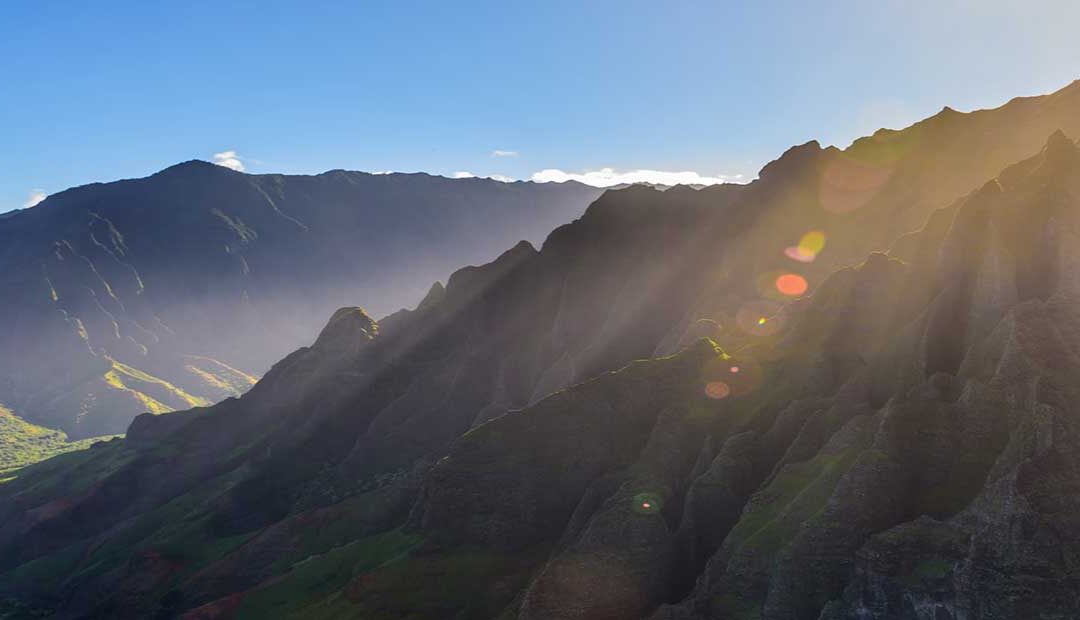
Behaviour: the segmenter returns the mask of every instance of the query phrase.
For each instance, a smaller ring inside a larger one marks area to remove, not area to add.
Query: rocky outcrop
[[[360,308],[352,307],[340,309],[333,314],[329,322],[319,335],[312,348],[321,353],[332,356],[345,357],[355,357],[362,346],[376,337],[378,332],[378,324]]]

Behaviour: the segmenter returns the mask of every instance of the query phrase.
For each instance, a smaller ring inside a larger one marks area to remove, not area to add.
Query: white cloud
[[[213,159],[215,164],[240,172],[245,172],[245,167],[240,157],[234,149],[213,154]]]
[[[651,183],[665,185],[712,185],[741,180],[742,175],[727,175],[707,176],[691,171],[663,171],[642,169],[636,170],[618,171],[612,168],[604,168],[597,170],[574,173],[556,169],[547,169],[536,172],[529,179],[535,182],[557,182],[576,181],[597,187],[608,187],[616,185],[638,183]]]
[[[42,189],[32,189],[27,200],[23,205],[23,208],[30,208],[35,206],[47,198],[48,194]]]
[[[479,175],[466,171],[458,171],[451,174],[449,178],[460,179],[483,178],[505,183],[512,183],[518,180],[504,175],[495,174],[489,175]]]
[[[491,157],[516,157],[520,154],[518,151],[510,150],[503,150],[497,149],[491,152]]]

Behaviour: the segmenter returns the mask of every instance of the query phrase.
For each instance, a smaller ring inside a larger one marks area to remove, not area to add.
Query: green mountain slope
[[[873,618],[1070,617],[1078,614],[1075,568],[1080,470],[1075,386],[1080,384],[1080,280],[1080,147],[1059,132],[1027,154],[931,209],[909,230],[884,215],[908,205],[899,189],[949,177],[945,159],[932,168],[904,162],[898,186],[842,217],[823,208],[820,192],[843,153],[807,145],[788,152],[750,186],[662,192],[636,188],[607,193],[579,220],[554,232],[540,251],[521,243],[490,264],[460,270],[415,308],[377,322],[356,307],[338,310],[315,343],[282,359],[243,397],[189,411],[136,417],[125,439],[37,464],[0,488],[0,594],[18,606],[77,617],[484,618]],[[809,294],[783,303],[756,285],[776,261],[809,280]],[[804,272],[783,251],[814,223],[828,243]],[[957,140],[985,134],[986,126],[948,112],[942,133]],[[924,139],[945,155],[954,143]],[[862,253],[872,238],[881,252]]]
[[[365,298],[378,312],[391,312],[418,298],[429,285],[462,264],[486,261],[522,238],[539,240],[556,226],[577,217],[602,190],[579,184],[503,183],[487,179],[449,179],[421,174],[376,175],[338,170],[315,176],[249,175],[193,160],[144,178],[93,184],[58,192],[35,207],[6,215],[0,223],[0,400],[35,424],[62,430],[76,438],[122,432],[138,413],[183,409],[241,394],[276,360],[312,339],[325,317],[340,306]]]
[[[70,441],[65,433],[33,425],[18,417],[9,409],[0,404],[0,480],[7,481],[13,478],[14,470],[36,462],[44,460],[65,452],[85,449],[96,442],[107,438],[98,438],[76,441]]]

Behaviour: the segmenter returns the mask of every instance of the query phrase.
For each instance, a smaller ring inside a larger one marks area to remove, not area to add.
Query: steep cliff
[[[870,214],[909,203],[885,193],[845,215],[824,210],[820,198],[831,165],[850,154],[809,145],[788,152],[750,185],[661,192],[639,187],[606,193],[579,220],[552,233],[540,251],[522,242],[488,265],[461,269],[415,308],[377,322],[355,307],[338,311],[315,343],[279,361],[247,394],[212,407],[135,419],[125,438],[46,461],[0,486],[0,593],[18,615],[53,610],[59,617],[324,618],[849,618],[1070,617],[1080,611],[1073,574],[1076,454],[1072,391],[1077,379],[1076,238],[1080,198],[1080,151],[1064,134],[1047,132],[1030,157],[970,186],[966,196],[943,194],[910,231]],[[809,290],[786,303],[771,271],[774,265],[808,280]],[[822,232],[828,243],[785,252],[809,230]],[[918,168],[909,182],[949,176],[946,167]],[[861,252],[876,237],[881,252]]]

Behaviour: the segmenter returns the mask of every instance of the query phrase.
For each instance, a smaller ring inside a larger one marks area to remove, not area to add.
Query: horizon
[[[248,170],[238,170],[229,166],[204,159],[196,158],[172,164],[143,176],[111,179],[72,186],[44,196],[32,205],[17,207],[8,211],[0,211],[0,216],[32,209],[54,195],[90,186],[101,185],[146,179],[171,169],[195,163],[221,168],[230,172],[250,176],[290,176],[315,177],[337,172],[342,172],[375,176],[412,176],[416,175],[440,178],[453,181],[475,180],[506,184],[524,183],[529,184],[576,184],[606,190],[622,189],[634,185],[668,188],[679,186],[689,187],[693,189],[715,185],[719,183],[695,184],[667,184],[648,181],[634,181],[603,185],[589,183],[576,179],[549,180],[525,179],[514,179],[500,176],[464,175],[453,175],[435,173],[421,170],[407,171],[372,171],[337,168],[315,172],[289,173],[270,171],[255,172]],[[756,179],[746,179],[737,181],[724,181],[723,184],[746,184]],[[676,172],[667,174],[685,174]]]
[[[424,170],[389,170],[381,171],[334,168],[312,172],[253,171],[246,168],[232,152],[216,154],[209,159],[195,158],[174,163],[144,175],[92,181],[64,188],[56,192],[32,195],[27,203],[22,206],[0,211],[0,215],[31,209],[55,194],[89,185],[104,184],[147,178],[169,169],[196,162],[248,175],[318,176],[340,171],[378,176],[405,175],[422,175],[452,180],[475,179],[509,184],[518,183],[554,184],[575,183],[601,189],[619,189],[634,185],[653,186],[667,188],[681,186],[698,188],[724,184],[746,184],[757,180],[759,171],[768,164],[781,158],[788,149],[811,143],[818,143],[821,149],[836,148],[847,151],[858,140],[870,137],[880,131],[902,131],[937,115],[933,114],[900,127],[881,127],[864,135],[856,136],[846,145],[821,144],[820,140],[812,139],[800,144],[792,144],[764,162],[752,176],[741,174],[730,177],[704,178],[693,171],[664,171],[650,170],[616,171],[610,168],[573,173],[549,169],[540,171],[527,178],[514,178],[497,174],[485,175],[468,172],[441,173]],[[1048,95],[1080,83],[1080,77],[1046,93],[1017,95],[997,105],[961,111],[945,104],[938,113],[946,109],[963,114],[969,114],[1001,107],[1014,100]]]
[[[546,181],[575,180],[599,187],[635,182],[701,184],[747,181],[788,147],[812,140],[842,148],[880,128],[900,129],[948,107],[965,111],[996,107],[1013,98],[1054,92],[1079,77],[1080,43],[1067,26],[1080,20],[1080,6],[1060,0],[1043,0],[1027,6],[1022,21],[1004,4],[954,0],[941,6],[869,7],[845,1],[812,8],[785,1],[769,7],[701,7],[683,1],[656,11],[644,3],[592,3],[584,8],[559,1],[528,11],[482,2],[456,7],[377,3],[319,11],[277,5],[257,14],[222,4],[161,8],[116,1],[115,13],[43,3],[12,9],[0,29],[0,53],[17,60],[5,70],[21,95],[0,98],[0,125],[9,139],[0,159],[0,213],[31,206],[49,194],[89,183],[141,177],[193,157],[251,173],[314,174],[328,170],[423,172],[440,176]],[[215,21],[203,19],[208,5],[215,11]],[[47,40],[50,54],[37,51]]]

